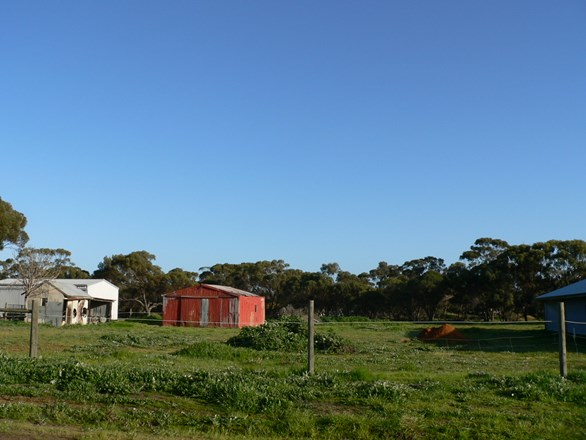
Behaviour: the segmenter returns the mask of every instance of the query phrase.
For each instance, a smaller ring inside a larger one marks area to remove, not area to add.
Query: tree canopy
[[[120,311],[125,312],[137,311],[149,315],[155,310],[161,307],[163,294],[196,284],[197,273],[185,271],[177,267],[166,273],[154,262],[156,256],[144,250],[129,253],[125,255],[121,254],[105,257],[93,274],[93,278],[102,278],[106,279],[119,287],[121,300]]]
[[[3,250],[8,243],[16,244],[21,243],[26,243],[28,240],[28,236],[24,230],[27,223],[26,217],[21,213],[13,209],[12,205],[0,198],[0,250]]]

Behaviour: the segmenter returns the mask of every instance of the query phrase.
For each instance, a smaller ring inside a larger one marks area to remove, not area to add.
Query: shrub
[[[307,326],[298,317],[291,317],[278,321],[270,321],[258,327],[246,327],[241,330],[239,334],[231,338],[226,342],[233,347],[245,347],[257,350],[262,350],[285,351],[292,352],[305,350],[307,345],[308,331]],[[316,332],[314,336],[314,345],[317,350],[322,352],[335,353],[346,351],[351,351],[352,349],[343,339],[331,332],[327,334],[321,334]]]
[[[314,345],[317,350],[328,353],[337,353],[353,351],[353,348],[348,344],[339,336],[331,332],[326,334],[316,333],[314,337]]]

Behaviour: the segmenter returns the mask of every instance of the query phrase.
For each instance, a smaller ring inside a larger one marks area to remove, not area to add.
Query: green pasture
[[[28,359],[29,328],[27,324],[0,321],[0,439],[139,439],[162,438],[189,439],[287,439],[291,438],[356,439],[586,439],[586,340],[568,336],[568,379],[559,377],[557,336],[543,331],[543,324],[456,324],[468,340],[424,343],[415,338],[428,325],[369,321],[327,322],[316,326],[316,332],[345,342],[338,352],[316,352],[315,375],[306,375],[307,356],[303,350],[259,350],[228,345],[226,341],[240,333],[237,329],[163,327],[135,322],[115,322],[102,325],[55,327],[41,326],[39,334],[39,359]]]

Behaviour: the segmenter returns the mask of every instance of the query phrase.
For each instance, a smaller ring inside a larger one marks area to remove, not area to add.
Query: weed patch
[[[278,333],[265,332],[257,348],[225,344],[238,329],[172,328],[125,322],[93,326],[72,326],[61,329],[43,327],[40,332],[40,359],[29,359],[22,342],[29,339],[29,326],[0,323],[0,347],[5,354],[0,354],[0,432],[8,438],[25,438],[28,432],[36,432],[34,438],[217,438],[244,438],[411,439],[507,439],[586,439],[586,354],[568,352],[570,372],[566,380],[559,377],[557,353],[550,351],[551,338],[543,339],[541,326],[473,326],[479,338],[513,338],[519,332],[524,344],[532,343],[535,348],[516,353],[508,350],[482,350],[485,344],[466,347],[427,345],[408,337],[419,333],[423,325],[372,321],[321,323],[319,334],[332,334],[342,340],[344,348],[318,348],[315,360],[316,374],[306,374],[306,327],[300,320],[275,324]],[[295,342],[288,346],[288,336]]]
[[[518,376],[495,376],[484,373],[476,373],[469,376],[482,386],[496,391],[498,395],[522,400],[552,402],[571,402],[581,404],[586,403],[586,383],[583,382],[583,373],[576,374],[565,379],[558,375],[550,373],[539,372]]]
[[[244,348],[235,348],[221,343],[206,341],[201,341],[172,353],[177,356],[189,357],[205,359],[234,360],[244,360],[249,358]]]

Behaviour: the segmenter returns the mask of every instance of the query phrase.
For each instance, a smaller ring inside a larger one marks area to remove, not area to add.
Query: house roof
[[[87,291],[77,286],[84,285],[92,285],[101,282],[107,282],[106,280],[100,279],[54,279],[44,281],[49,284],[62,293],[66,298],[89,299],[94,298],[94,296],[88,294]],[[4,288],[19,289],[22,291],[22,282],[17,279],[5,279],[0,281],[0,287]]]
[[[65,296],[69,298],[89,299],[92,297],[88,293],[72,284],[66,283],[61,282],[61,280],[52,280],[46,282],[51,285],[61,292]]]
[[[1,280],[0,281],[0,286],[12,286],[16,285],[19,286],[23,284],[19,281],[21,280],[13,279],[3,279]]]
[[[105,279],[57,279],[54,281],[57,281],[73,285],[86,285],[88,286],[97,284],[101,283],[105,283],[109,284],[114,287],[118,288],[118,286],[116,286],[107,280]]]
[[[545,294],[538,296],[536,299],[544,301],[553,301],[557,300],[570,299],[582,297],[586,297],[586,279],[585,279]]]

